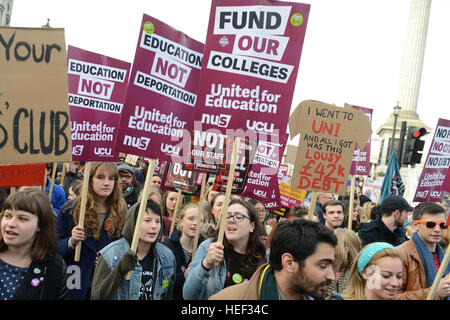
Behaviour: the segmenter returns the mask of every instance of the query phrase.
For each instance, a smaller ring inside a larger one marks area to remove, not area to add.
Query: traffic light
[[[426,128],[412,127],[408,127],[408,130],[406,139],[404,152],[403,159],[403,164],[408,165],[413,165],[421,162],[422,154],[418,152],[423,151],[425,141],[419,139],[427,133]]]

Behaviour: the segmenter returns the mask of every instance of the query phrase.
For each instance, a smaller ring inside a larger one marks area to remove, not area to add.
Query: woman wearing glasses
[[[252,205],[240,199],[232,199],[228,207],[223,244],[217,242],[218,232],[216,232],[215,236],[201,243],[195,255],[183,288],[183,297],[187,300],[204,300],[228,286],[240,283],[249,279],[256,270],[261,264],[266,263],[266,249],[259,236],[261,233],[258,214]]]
[[[395,299],[420,300],[426,300],[440,265],[444,256],[444,253],[439,243],[443,236],[444,232],[448,227],[446,224],[444,208],[432,202],[423,202],[415,207],[413,213],[413,224],[417,229],[410,240],[398,246],[403,262],[403,267],[404,281],[399,293]],[[434,299],[442,299],[450,296],[450,279],[447,278],[450,271],[450,266],[447,266],[444,277],[438,285]]]

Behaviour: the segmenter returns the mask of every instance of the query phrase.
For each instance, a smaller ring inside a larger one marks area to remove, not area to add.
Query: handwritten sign
[[[356,142],[361,149],[363,149],[372,132],[368,118],[362,111],[334,106],[319,101],[307,100],[300,103],[290,117],[289,122],[291,138],[301,134],[291,187],[318,192],[321,191],[344,195],[353,154]]]
[[[72,160],[72,152],[68,103],[68,90],[66,54],[64,34],[64,29],[13,28],[0,27],[0,150],[1,154],[0,163],[6,164],[40,163]]]

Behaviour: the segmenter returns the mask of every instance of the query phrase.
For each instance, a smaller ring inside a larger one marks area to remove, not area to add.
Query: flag
[[[391,155],[383,182],[381,189],[381,194],[379,202],[380,203],[388,196],[392,194],[396,195],[403,196],[405,190],[405,186],[401,177],[397,159],[394,150]]]

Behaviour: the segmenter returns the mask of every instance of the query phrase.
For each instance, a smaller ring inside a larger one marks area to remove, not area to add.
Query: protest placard
[[[369,138],[368,142],[362,150],[360,149],[358,145],[355,145],[354,153],[352,159],[350,170],[351,175],[370,175],[370,157],[371,139]],[[371,125],[372,119],[373,109],[356,106],[345,103],[344,107],[349,108],[360,110],[364,112],[368,118]]]
[[[45,174],[46,176],[46,164],[28,164],[26,165],[4,165],[0,166],[0,187],[7,187],[30,186],[36,186],[43,185]]]
[[[229,0],[213,0],[211,10],[199,87],[199,91],[194,118],[195,122],[192,141],[191,160],[193,164],[193,169],[216,174],[222,169],[226,169],[231,155],[231,148],[226,148],[229,140],[233,141],[234,137],[248,138],[249,140],[279,142],[279,135],[286,132],[290,110],[309,13],[310,5],[297,3],[266,0],[247,0],[238,2]],[[256,156],[254,161],[266,162],[265,158]]]
[[[202,63],[203,44],[190,38],[186,35],[153,17],[144,14],[140,28],[140,32],[123,111],[115,148],[121,152],[167,161],[181,163],[184,150],[190,148],[190,135],[197,96],[198,80]],[[188,138],[186,148],[179,145],[185,131]]]
[[[381,192],[381,188],[383,181],[384,180],[376,180],[371,178],[365,177],[364,182],[362,190],[363,195],[364,195],[371,199],[372,202],[376,203],[380,197]]]
[[[291,139],[301,133],[292,182],[291,187],[305,190],[318,192],[323,191],[341,195],[345,194],[348,176],[354,151],[355,143],[363,150],[372,132],[368,118],[362,111],[334,106],[319,101],[307,100],[300,103],[290,116],[289,123]]]
[[[435,202],[439,202],[442,200],[444,183],[450,164],[450,120],[439,118],[437,124],[424,167],[422,171],[413,201],[416,202],[424,202],[428,201]]]
[[[68,45],[68,62],[69,102],[71,127],[73,148],[72,161],[118,161],[118,151],[113,151],[126,92],[131,64],[126,62]]]
[[[66,48],[64,36],[64,29],[52,28],[22,28],[0,27],[0,150],[1,154],[0,163],[5,164],[42,163],[57,161],[71,161],[72,148],[69,117]]]

